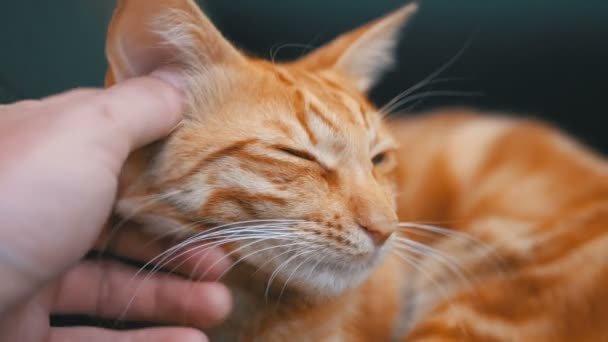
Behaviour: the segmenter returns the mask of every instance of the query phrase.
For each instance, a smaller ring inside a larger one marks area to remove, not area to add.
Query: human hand
[[[133,278],[134,272],[122,265],[79,262],[98,238],[111,210],[115,196],[118,175],[126,158],[131,151],[166,135],[181,120],[182,98],[180,92],[158,78],[178,83],[165,72],[130,80],[106,90],[80,89],[39,101],[28,101],[0,107],[0,279],[4,280],[0,292],[0,336],[20,341],[52,339],[67,340],[72,333],[75,340],[90,339],[97,333],[104,342],[115,332],[77,328],[73,330],[54,330],[48,327],[48,313],[72,313],[95,314],[91,303],[102,303],[101,314],[108,317],[116,317],[119,306],[125,309],[128,294],[133,295],[133,289],[125,289],[126,281]],[[129,318],[174,323],[186,306],[192,317],[200,318],[206,322],[189,322],[201,327],[218,322],[229,310],[229,295],[222,285],[211,283],[194,283],[164,275],[156,275],[140,285],[135,302],[131,305]],[[183,294],[187,285],[191,301],[201,300],[199,305],[186,305]],[[106,282],[100,282],[101,266],[106,268]],[[132,333],[147,341],[151,337],[142,333]],[[160,338],[166,332],[155,331]],[[109,284],[103,289],[99,289],[100,284]]]

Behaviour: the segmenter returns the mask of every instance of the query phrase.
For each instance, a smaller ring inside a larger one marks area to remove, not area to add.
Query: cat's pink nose
[[[368,182],[360,186],[361,191],[351,197],[349,202],[354,221],[371,239],[377,247],[382,246],[389,237],[395,232],[398,221],[396,214],[387,196],[380,186],[373,179]]]
[[[360,228],[366,232],[376,246],[382,246],[389,237],[390,237],[394,230],[390,229],[383,229],[367,225],[363,225],[359,224]]]

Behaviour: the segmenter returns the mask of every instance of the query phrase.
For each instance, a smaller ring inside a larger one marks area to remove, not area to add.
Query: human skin
[[[148,277],[119,262],[82,260],[84,255],[97,245],[103,245],[108,233],[102,230],[111,212],[116,193],[118,174],[130,152],[165,136],[180,122],[183,100],[179,79],[167,71],[158,71],[148,76],[129,80],[108,89],[77,89],[41,100],[33,100],[0,106],[0,239],[0,340],[26,341],[107,340],[151,341],[162,340],[199,341],[207,339],[198,330],[169,327],[123,332],[87,327],[57,328],[49,327],[50,314],[85,314],[106,317],[180,325],[186,312],[197,320],[187,324],[204,329],[220,322],[230,310],[230,295],[225,287],[209,278],[196,282],[166,274]],[[112,252],[124,258],[145,261],[162,251],[163,245],[148,242],[146,250],[131,248],[146,239],[135,230],[125,229],[113,237],[119,242]],[[210,265],[222,254],[214,249],[204,257],[191,259],[190,263]],[[220,263],[213,272],[206,272],[211,276],[222,271]]]

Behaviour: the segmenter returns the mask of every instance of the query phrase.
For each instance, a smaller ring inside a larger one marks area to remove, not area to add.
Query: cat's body
[[[437,277],[449,285],[447,299],[438,293],[421,307],[420,316],[413,316],[414,323],[406,341],[599,341],[608,340],[608,328],[604,323],[608,313],[608,289],[603,285],[608,279],[608,163],[549,126],[531,120],[515,120],[502,117],[464,115],[455,112],[413,120],[395,127],[401,142],[402,190],[400,216],[403,221],[433,220],[476,237],[495,249],[494,254],[461,238],[447,238],[433,246],[463,264],[463,269],[472,280],[469,287],[444,268]],[[419,285],[411,290],[414,298],[433,287],[427,278],[418,273]],[[428,273],[437,269],[437,260],[425,256],[427,266],[421,265]]]
[[[225,324],[209,332],[213,340],[222,341],[599,341],[608,339],[608,328],[601,323],[608,314],[608,290],[601,285],[608,276],[608,164],[553,129],[539,123],[456,110],[387,123],[363,95],[387,65],[399,28],[416,9],[413,5],[346,35],[294,63],[277,64],[246,57],[226,42],[191,0],[122,0],[111,26],[108,42],[109,84],[171,63],[189,78],[190,109],[187,121],[164,143],[135,153],[123,172],[118,212],[146,224],[155,235],[173,231],[186,236],[199,233],[186,242],[219,241],[237,264],[224,278],[235,296],[234,312]]]
[[[608,164],[554,129],[535,121],[510,119],[494,114],[482,114],[464,110],[445,110],[420,117],[392,122],[393,133],[400,142],[398,175],[401,195],[398,199],[401,221],[429,221],[460,230],[479,238],[479,242],[458,236],[434,236],[429,245],[456,260],[467,281],[436,257],[427,254],[418,265],[423,271],[417,270],[395,256],[390,256],[362,286],[337,298],[308,306],[304,302],[285,294],[280,302],[265,298],[263,290],[240,278],[227,280],[239,302],[232,320],[215,332],[217,340],[310,341],[608,341],[608,328],[604,323],[608,313],[608,271]],[[259,278],[260,285],[268,279]]]

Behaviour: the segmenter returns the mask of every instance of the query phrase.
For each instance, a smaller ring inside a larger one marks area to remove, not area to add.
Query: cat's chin
[[[390,249],[387,245],[374,251],[369,257],[358,260],[353,260],[345,262],[329,263],[318,269],[307,279],[300,286],[300,290],[312,298],[322,298],[338,296],[348,290],[359,287],[370,275],[376,266],[380,264]]]
[[[370,275],[372,267],[364,265],[357,265],[353,267],[348,267],[338,266],[334,267],[328,265],[321,269],[317,269],[313,275],[301,282],[294,284],[298,289],[302,293],[308,298],[315,298],[320,299],[338,296],[348,290],[360,286],[364,281]]]
[[[280,292],[288,291],[296,293],[303,298],[310,300],[320,300],[338,296],[349,290],[360,286],[370,275],[376,266],[380,264],[390,249],[390,246],[384,246],[375,250],[366,256],[354,259],[344,256],[338,257],[334,254],[326,254],[320,253],[313,259],[294,263],[294,267],[284,270],[278,274],[274,280],[280,289]]]

